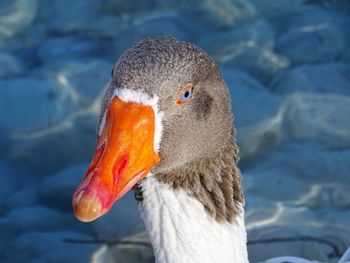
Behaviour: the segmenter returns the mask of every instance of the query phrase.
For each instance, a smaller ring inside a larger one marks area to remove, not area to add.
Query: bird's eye
[[[193,85],[191,84],[187,84],[187,85],[183,87],[178,96],[176,103],[177,105],[181,105],[185,103],[192,97],[193,89]]]

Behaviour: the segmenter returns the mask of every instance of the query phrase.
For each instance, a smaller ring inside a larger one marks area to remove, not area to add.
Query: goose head
[[[205,52],[193,44],[166,37],[144,39],[126,51],[115,64],[112,71],[112,79],[104,97],[97,129],[97,149],[86,174],[73,197],[73,206],[76,217],[82,221],[91,221],[108,212],[114,203],[135,185],[146,177],[153,176],[166,180],[172,185],[176,185],[176,171],[190,167],[205,166],[205,161],[217,156],[223,148],[235,142],[229,93],[218,67]]]

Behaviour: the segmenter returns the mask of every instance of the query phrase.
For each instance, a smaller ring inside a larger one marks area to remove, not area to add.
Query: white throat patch
[[[224,263],[248,263],[246,240],[246,232],[244,222],[244,211],[242,205],[241,212],[232,223],[218,223],[206,212],[202,204],[196,198],[189,196],[183,189],[175,190],[170,188],[166,185],[158,182],[153,176],[149,176],[141,181],[143,195],[143,201],[138,205],[152,244],[157,263],[213,263],[217,262]]]
[[[163,114],[160,110],[158,104],[159,100],[158,96],[154,95],[153,97],[149,96],[148,94],[141,90],[137,90],[121,88],[116,88],[113,95],[110,100],[111,101],[116,96],[123,101],[127,103],[130,102],[136,103],[152,107],[155,117],[155,124],[154,145],[154,149],[158,154],[163,130],[162,121]],[[106,118],[106,110],[103,115],[98,132],[98,135],[101,135],[103,129],[105,124]]]

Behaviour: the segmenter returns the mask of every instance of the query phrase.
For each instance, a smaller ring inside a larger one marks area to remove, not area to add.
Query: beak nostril
[[[117,160],[116,161],[113,167],[113,172],[115,180],[118,178],[120,178],[122,174],[125,170],[126,169],[129,162],[129,159],[127,155],[126,154],[122,156]]]

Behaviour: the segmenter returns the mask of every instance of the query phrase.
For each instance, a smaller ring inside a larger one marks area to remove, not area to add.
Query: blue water
[[[256,262],[276,256],[291,255],[333,263],[350,243],[350,50],[350,2],[343,0],[223,0],[166,1],[158,0],[138,1],[96,0],[76,1],[60,0],[0,0],[0,262],[153,262],[151,247],[134,245],[124,246],[99,244],[96,240],[115,240],[119,238],[147,241],[142,222],[138,214],[132,192],[123,198],[109,214],[93,223],[85,224],[77,221],[72,214],[71,196],[87,168],[95,147],[95,128],[100,102],[113,65],[122,52],[143,37],[157,35],[169,35],[197,44],[209,53],[220,66],[232,96],[246,199],[246,223],[249,241],[260,241],[248,247],[251,261]],[[267,243],[262,240],[272,238],[288,238],[287,242],[277,241]],[[332,256],[332,245],[340,251]],[[318,239],[306,241],[303,237]],[[87,240],[95,240],[91,243],[83,243]]]

